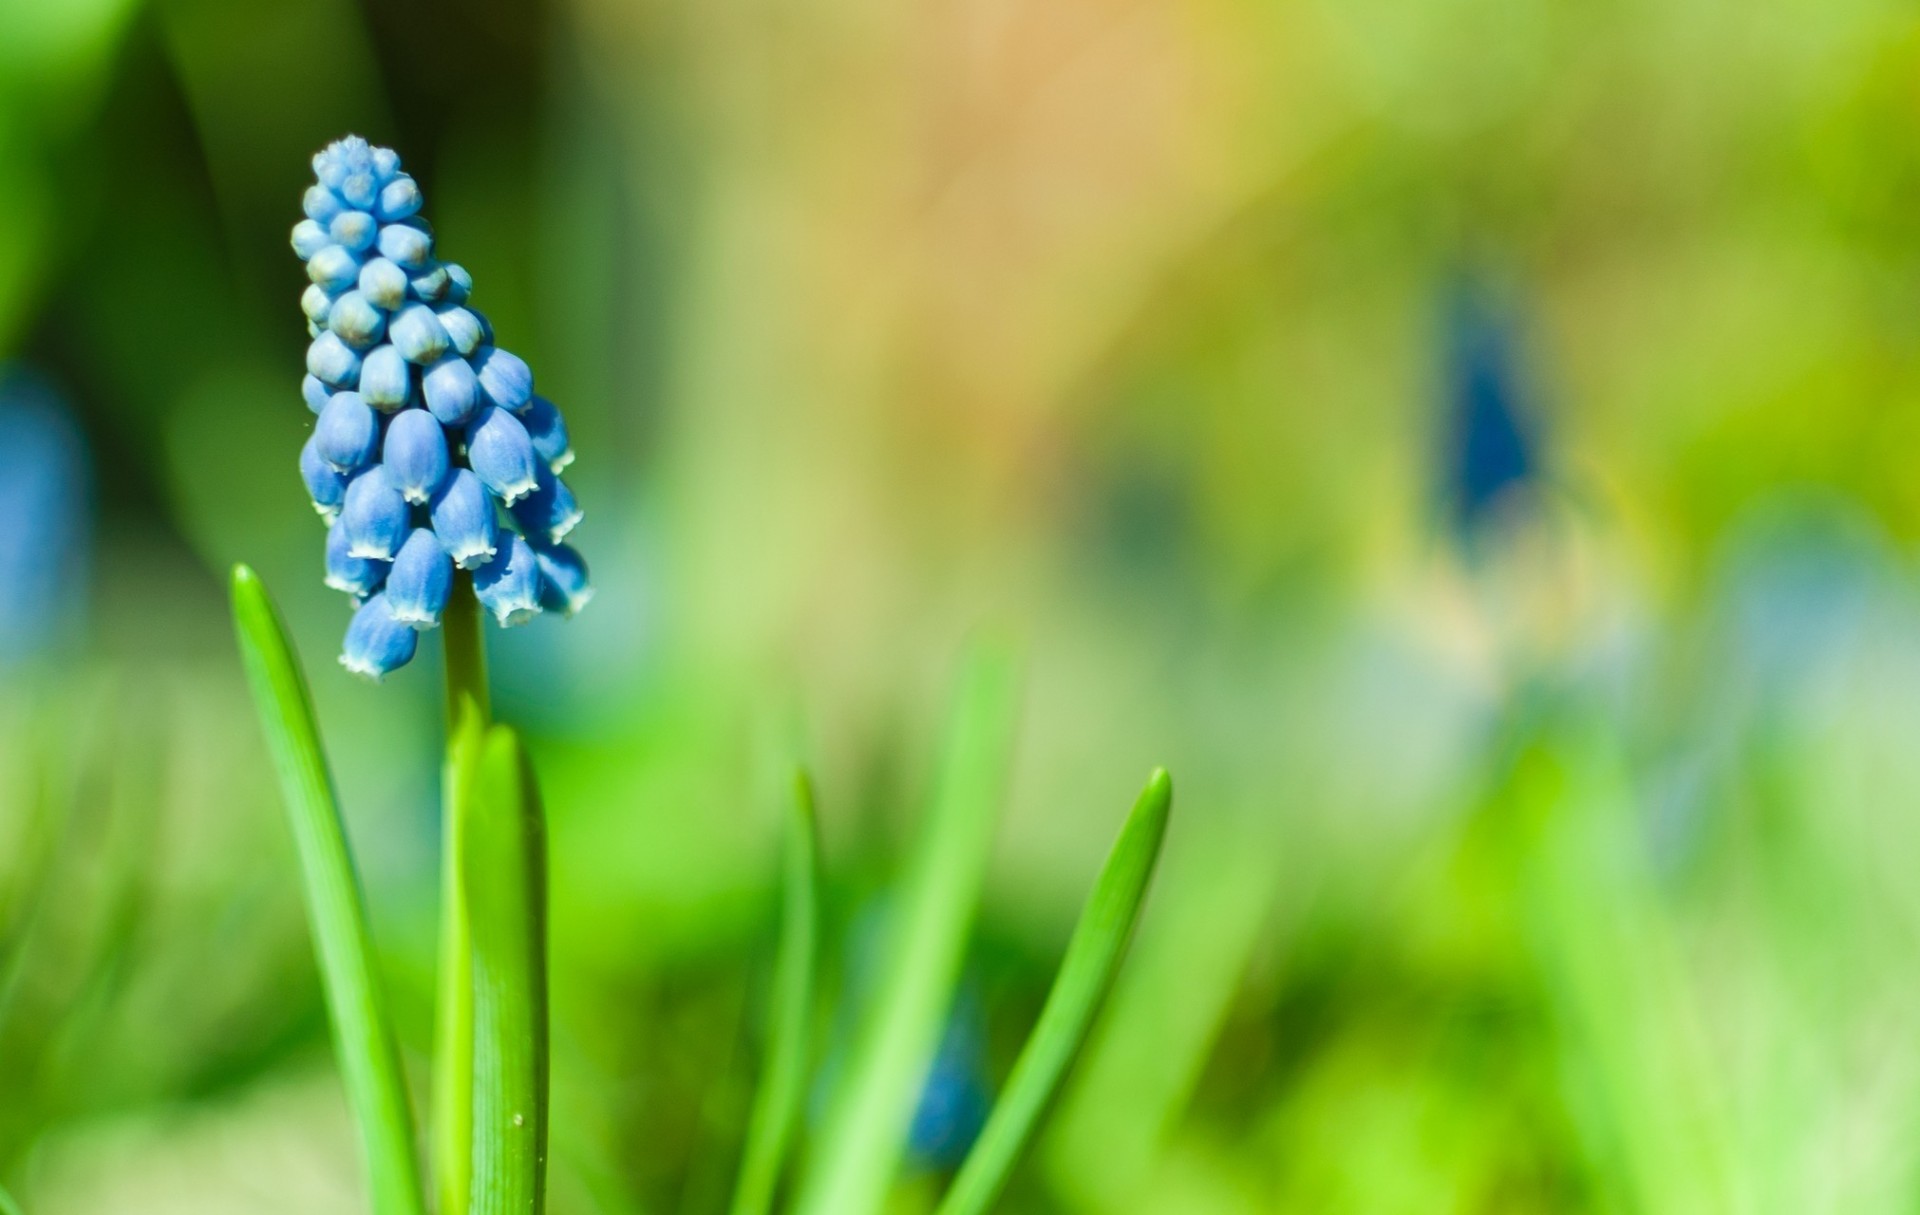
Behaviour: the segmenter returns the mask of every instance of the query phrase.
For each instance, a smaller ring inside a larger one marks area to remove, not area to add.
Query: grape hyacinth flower
[[[312,338],[300,391],[316,423],[298,462],[311,499],[329,528],[325,565],[326,584],[351,595],[357,605],[340,660],[350,671],[377,679],[412,660],[419,630],[438,627],[458,579],[470,579],[479,601],[503,627],[520,624],[548,610],[571,616],[592,596],[585,563],[576,550],[563,542],[582,515],[561,474],[574,457],[567,429],[555,405],[534,393],[533,373],[524,360],[497,345],[491,324],[472,306],[473,278],[462,266],[439,260],[432,229],[421,216],[423,194],[393,152],[351,135],[318,152],[291,242],[311,281],[300,301]]]

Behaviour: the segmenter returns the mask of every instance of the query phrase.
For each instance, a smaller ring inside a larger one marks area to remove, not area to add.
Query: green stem
[[[469,575],[460,572],[442,619],[445,653],[448,752],[443,775],[443,812],[441,872],[441,907],[434,1057],[433,1095],[434,1101],[433,1160],[439,1215],[466,1215],[470,1195],[473,1110],[473,967],[469,916],[461,874],[473,779],[482,733],[491,721],[481,616]]]

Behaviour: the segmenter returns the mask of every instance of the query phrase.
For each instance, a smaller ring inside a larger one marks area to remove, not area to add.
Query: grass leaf
[[[968,661],[935,787],[934,797],[899,895],[892,905],[893,926],[872,1005],[851,1048],[845,1082],[836,1096],[795,1208],[802,1215],[869,1215],[880,1208],[903,1152],[912,1116],[951,1004],[1007,778],[1017,680],[1014,658],[1002,650],[980,649]]]
[[[1005,1089],[938,1210],[938,1215],[982,1215],[993,1206],[1083,1043],[1123,958],[1164,839],[1171,803],[1171,781],[1164,769],[1155,769],[1107,859],[1072,934],[1065,957],[1034,1028],[1015,1063]]]
[[[536,1215],[543,1210],[547,1143],[548,1022],[546,963],[546,901],[544,819],[537,789],[519,738],[509,727],[494,726],[486,732],[471,796],[471,817],[466,826],[464,877],[474,962],[473,1118],[471,1211],[478,1215]]]
[[[425,1215],[411,1115],[391,1024],[379,989],[364,902],[316,726],[306,683],[278,614],[257,575],[243,564],[233,569],[231,592],[239,649],[284,794],[293,831],[310,922],[344,1085],[360,1132],[375,1215]]]
[[[813,790],[803,769],[795,774],[793,799],[786,821],[783,855],[783,911],[770,1006],[767,1060],[752,1112],[731,1215],[765,1215],[770,1210],[788,1145],[803,1102],[807,1068],[808,1030],[818,953],[820,876]]]
[[[474,1037],[474,981],[472,947],[463,873],[464,844],[485,733],[483,710],[463,696],[450,704],[449,740],[443,775],[440,927],[434,1035],[432,1156],[438,1215],[466,1215],[472,1184]]]

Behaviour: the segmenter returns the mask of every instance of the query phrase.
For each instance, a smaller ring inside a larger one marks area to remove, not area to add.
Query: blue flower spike
[[[592,597],[587,568],[579,553],[562,542],[582,515],[561,475],[574,456],[565,424],[552,402],[533,394],[533,373],[524,359],[496,346],[492,326],[472,304],[474,278],[462,265],[439,260],[420,187],[393,151],[350,136],[318,152],[290,242],[310,281],[299,301],[311,338],[301,396],[317,420],[298,461],[307,492],[328,526],[325,583],[352,596],[359,605],[347,631],[340,662],[350,671],[377,680],[413,660],[420,632],[439,626],[460,570],[469,571],[478,600],[502,627],[522,624],[547,611],[572,616]]]

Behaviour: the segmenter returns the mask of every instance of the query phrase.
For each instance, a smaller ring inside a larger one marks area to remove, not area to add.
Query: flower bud
[[[541,607],[571,617],[587,604],[593,594],[586,565],[576,550],[564,544],[545,546],[534,546],[534,550],[542,577]]]
[[[342,504],[347,486],[347,477],[327,461],[320,453],[314,436],[310,436],[300,451],[299,468],[310,498],[317,512],[324,518],[330,520],[337,515]]]
[[[386,593],[393,617],[418,629],[437,626],[450,594],[454,571],[453,563],[432,531],[426,528],[415,528],[395,558],[386,583]]]
[[[361,358],[337,336],[330,332],[322,332],[312,341],[307,354],[308,372],[325,383],[338,388],[357,383]]]
[[[372,248],[378,233],[378,225],[373,216],[364,210],[348,210],[336,215],[327,227],[333,241],[357,256],[364,255]]]
[[[445,433],[438,422],[424,409],[407,409],[395,416],[387,427],[383,451],[383,463],[394,483],[408,503],[421,504],[428,502],[445,481],[451,464]]]
[[[482,389],[493,403],[514,412],[524,407],[530,399],[533,385],[532,373],[527,364],[517,356],[492,346],[483,346],[472,359]]]
[[[377,347],[365,354],[359,376],[359,391],[369,404],[385,412],[391,412],[407,406],[412,387],[410,367],[391,344]]]
[[[436,314],[451,340],[454,350],[464,357],[471,357],[486,340],[486,332],[477,314],[459,305],[444,304],[436,310]]]
[[[349,205],[362,211],[370,210],[376,199],[378,189],[369,166],[350,172],[338,188],[339,195]]]
[[[329,464],[344,473],[363,467],[372,460],[379,443],[379,426],[377,416],[358,392],[342,391],[332,396],[316,423],[313,438],[319,455]]]
[[[540,613],[541,576],[537,559],[531,546],[519,535],[509,533],[498,555],[474,572],[474,589],[479,602],[493,613],[497,623],[504,627],[511,627],[531,620]]]
[[[388,563],[352,556],[346,529],[336,520],[329,528],[325,556],[325,586],[359,597],[370,595],[379,589],[388,575]]]
[[[405,304],[408,285],[408,274],[395,263],[383,257],[374,257],[360,269],[358,283],[360,291],[376,306],[389,312],[397,311]]]
[[[430,304],[439,302],[443,298],[448,286],[449,281],[444,268],[438,265],[431,265],[426,269],[417,273],[410,279],[410,288],[414,297]]]
[[[541,467],[538,471],[538,487],[530,494],[514,503],[510,509],[522,532],[532,540],[545,545],[557,544],[576,526],[583,516],[567,486],[547,469]]]
[[[535,491],[538,484],[537,471],[541,467],[525,428],[514,415],[495,406],[486,406],[468,428],[466,434],[468,463],[487,489],[509,506]]]
[[[552,472],[559,473],[572,463],[574,457],[567,428],[559,411],[548,399],[536,394],[519,418],[526,429],[535,452],[547,465]]]
[[[315,376],[308,374],[303,377],[301,386],[302,396],[310,411],[316,415],[322,412],[332,395],[332,390]]]
[[[432,238],[422,228],[406,223],[393,223],[382,226],[376,242],[380,253],[408,271],[421,271],[427,267],[432,257]]]
[[[291,236],[291,242],[294,252],[305,262],[332,241],[326,226],[313,219],[304,219],[294,226]]]
[[[383,223],[390,223],[410,217],[420,210],[423,199],[416,182],[408,175],[401,174],[394,177],[383,186],[375,205],[375,213]]]
[[[371,146],[369,153],[369,159],[375,179],[384,186],[395,178],[400,169],[400,158],[393,149],[383,147]]]
[[[465,569],[472,569],[492,559],[496,555],[498,536],[493,501],[471,469],[455,469],[431,500],[430,516],[434,533],[455,564]]]
[[[410,513],[406,502],[383,466],[373,465],[352,479],[347,486],[339,522],[346,530],[350,556],[390,561],[410,530]]]
[[[396,619],[384,594],[375,594],[359,607],[348,627],[340,662],[349,671],[376,681],[411,661],[417,649],[418,639],[414,629]]]
[[[326,185],[315,185],[308,188],[303,198],[303,210],[309,219],[320,225],[326,225],[345,208],[337,196]]]
[[[310,284],[303,292],[301,299],[302,312],[310,322],[324,325],[331,311],[334,296],[317,284]]]
[[[446,302],[454,304],[464,304],[471,294],[473,287],[472,279],[468,271],[458,263],[447,262],[443,264],[449,276],[449,286]]]
[[[349,345],[357,349],[366,350],[379,342],[386,329],[386,316],[357,289],[346,291],[333,301],[327,320],[327,327]]]
[[[441,424],[460,427],[473,418],[481,403],[479,384],[469,364],[455,354],[448,354],[423,372],[422,391],[426,407]]]
[[[328,244],[307,260],[307,272],[312,282],[334,295],[356,283],[359,273],[359,263],[347,249],[337,244]]]
[[[389,324],[389,331],[393,344],[409,362],[425,365],[434,363],[447,353],[451,345],[449,337],[431,308],[424,304],[414,303],[405,306],[395,313]]]

